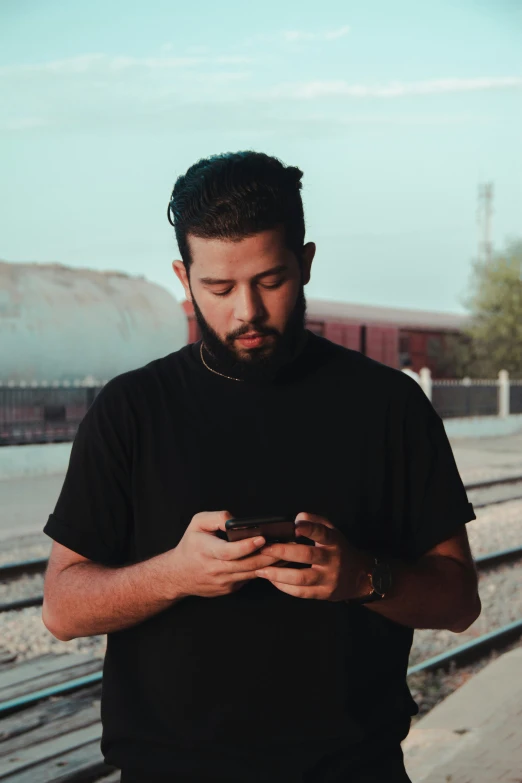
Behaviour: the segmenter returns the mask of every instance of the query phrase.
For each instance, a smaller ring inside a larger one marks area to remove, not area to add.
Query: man
[[[300,192],[302,171],[261,153],[249,151],[201,159],[175,182],[168,211],[182,258],[172,265],[194,307],[203,339],[108,381],[79,425],[60,498],[44,529],[54,540],[45,582],[43,621],[60,640],[107,633],[101,710],[104,760],[122,770],[121,783],[226,781],[230,783],[405,783],[401,744],[418,709],[407,688],[406,671],[414,627],[465,630],[480,614],[476,575],[464,525],[474,518],[440,419],[418,385],[398,371],[306,331],[304,285],[308,283],[316,245],[304,242],[305,228]],[[309,543],[265,544],[252,538],[231,542],[218,535],[230,517],[286,515]]]
[[[402,372],[410,376],[420,384],[420,376],[417,372],[412,369],[412,361],[410,357],[406,357],[402,363]]]

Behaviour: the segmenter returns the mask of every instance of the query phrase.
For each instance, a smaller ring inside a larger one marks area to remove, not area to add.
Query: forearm
[[[145,561],[122,567],[109,567],[90,562],[75,563],[62,571],[54,580],[52,592],[44,590],[43,620],[45,625],[57,637],[65,642],[75,638],[109,633],[130,627],[162,611],[183,598],[185,594],[175,587],[175,575],[170,573],[172,560],[167,552]]]
[[[481,610],[481,605],[476,586],[476,581],[462,565],[454,559],[438,555],[424,556],[416,564],[409,564],[396,560],[391,560],[393,583],[391,590],[382,600],[366,604],[366,608],[401,624],[414,628],[446,629],[458,632],[465,631],[479,615]]]

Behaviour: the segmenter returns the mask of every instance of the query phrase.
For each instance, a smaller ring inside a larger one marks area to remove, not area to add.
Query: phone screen
[[[295,521],[281,515],[280,517],[247,517],[230,519],[225,522],[226,534],[229,541],[236,541],[244,538],[262,535],[267,544],[276,543],[301,543],[313,546],[315,542],[305,537],[295,535]],[[311,564],[280,560],[273,563],[275,567],[310,568]]]

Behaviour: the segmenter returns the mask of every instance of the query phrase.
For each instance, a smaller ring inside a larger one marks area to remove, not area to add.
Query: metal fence
[[[432,381],[432,404],[442,418],[464,417],[494,415],[498,415],[498,383],[493,380],[476,382],[465,386],[461,381],[447,382]]]
[[[21,384],[0,384],[0,445],[19,445],[35,443],[66,442],[73,441],[79,425],[93,401],[107,381],[99,381],[89,376],[81,381]],[[510,380],[506,372],[501,371],[498,379],[472,380],[468,378],[451,380],[432,380],[430,371],[424,367],[420,374],[421,386],[442,418],[522,414],[522,380]]]
[[[510,385],[510,413],[515,414],[522,414],[522,381],[513,382],[513,380]]]
[[[441,417],[446,418],[482,416],[496,416],[505,417],[511,414],[522,414],[522,380],[511,380],[507,371],[503,370],[499,372],[497,379],[472,379],[468,378],[456,379],[432,380],[429,368],[423,368],[420,373],[420,384]]]
[[[63,442],[73,441],[80,422],[105,382],[78,381],[73,383],[30,384],[22,385],[0,385],[0,445],[16,445],[36,443]]]

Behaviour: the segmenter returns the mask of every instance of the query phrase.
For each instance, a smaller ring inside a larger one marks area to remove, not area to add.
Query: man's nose
[[[251,289],[245,289],[239,293],[235,303],[234,314],[238,320],[251,323],[257,320],[265,314],[265,308],[259,292]]]

